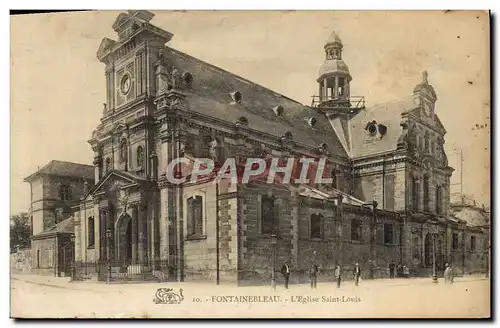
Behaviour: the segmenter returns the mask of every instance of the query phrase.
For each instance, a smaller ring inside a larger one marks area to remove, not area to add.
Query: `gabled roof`
[[[353,158],[371,155],[396,150],[398,139],[402,132],[402,129],[400,125],[402,118],[401,114],[406,111],[410,111],[416,107],[412,97],[409,97],[399,100],[378,104],[367,108],[361,111],[354,117],[350,120],[351,134],[351,147]],[[387,127],[386,134],[379,139],[369,138],[365,129],[368,122],[376,121],[377,124],[382,124]]]
[[[311,186],[307,185],[299,185],[299,195],[319,199],[332,200],[337,197],[342,196],[343,198],[342,202],[348,204],[361,206],[367,203],[357,198],[332,187],[328,190],[322,191]]]
[[[181,72],[189,72],[193,77],[192,88],[186,94],[191,110],[229,122],[237,122],[240,117],[245,117],[248,121],[248,127],[274,136],[281,137],[287,132],[291,132],[294,141],[311,146],[318,146],[323,142],[327,144],[329,151],[343,157],[348,158],[346,153],[323,113],[245,79],[176,50],[165,47],[165,58]],[[241,103],[234,103],[229,94],[238,90],[242,97]],[[280,118],[272,109],[279,105],[283,106],[283,113]],[[308,124],[307,119],[315,117],[316,123],[313,128]]]
[[[70,217],[51,227],[34,236],[33,235],[33,239],[42,239],[45,237],[51,237],[55,236],[59,234],[70,234],[74,233],[74,220],[73,216],[70,216]]]
[[[94,166],[76,163],[69,162],[63,161],[53,160],[34,173],[24,179],[24,181],[28,182],[40,175],[52,175],[56,176],[77,178],[86,179],[89,183],[93,184],[94,178]]]

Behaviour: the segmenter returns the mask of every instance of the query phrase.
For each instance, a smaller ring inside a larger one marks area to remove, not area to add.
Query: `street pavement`
[[[443,278],[436,284],[429,278],[391,279],[364,280],[357,288],[352,281],[346,281],[339,290],[334,283],[319,283],[313,291],[308,284],[291,285],[288,290],[279,284],[274,292],[269,286],[234,287],[234,285],[199,282],[182,282],[123,284],[106,284],[98,282],[70,282],[65,278],[30,275],[11,275],[11,317],[48,318],[227,318],[245,317],[266,318],[276,317],[285,318],[408,318],[420,317],[429,318],[490,317],[490,281],[481,276],[458,277],[452,285],[444,284]],[[183,299],[180,304],[157,304],[153,302],[157,289],[166,287],[171,288],[179,295],[181,290]]]

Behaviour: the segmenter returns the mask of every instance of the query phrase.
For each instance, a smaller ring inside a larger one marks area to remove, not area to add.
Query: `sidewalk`
[[[51,287],[96,292],[110,293],[123,292],[129,290],[147,289],[148,290],[160,288],[167,286],[179,288],[199,289],[212,288],[222,291],[235,290],[235,285],[223,283],[217,286],[214,282],[166,282],[162,283],[154,282],[122,283],[117,283],[107,284],[103,282],[87,281],[83,282],[79,281],[75,282],[71,282],[68,277],[58,277],[37,275],[19,274],[11,274],[11,279]],[[342,282],[342,290],[348,290],[356,288],[361,289],[375,289],[383,287],[397,287],[415,285],[432,284],[432,277],[415,277],[413,278],[376,279],[372,280],[362,280],[359,287],[355,287],[352,280]],[[472,276],[458,277],[455,278],[455,283],[482,280],[489,280],[483,275],[470,275]],[[238,289],[243,291],[260,290],[271,287],[264,285],[262,286],[252,286],[238,287]],[[300,290],[309,290],[309,284],[291,284],[289,289]],[[319,289],[333,287],[335,282],[322,282],[317,284]],[[278,285],[277,289],[283,289],[283,285]],[[438,282],[443,283],[443,279],[441,277]]]

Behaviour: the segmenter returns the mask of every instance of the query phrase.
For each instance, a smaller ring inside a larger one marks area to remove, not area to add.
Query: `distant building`
[[[437,96],[425,73],[407,98],[366,108],[364,97],[351,96],[352,75],[342,57],[343,43],[333,32],[324,46],[325,58],[317,77],[318,91],[310,107],[165,45],[174,35],[151,24],[152,13],[145,11],[130,11],[118,15],[113,27],[119,39],[104,38],[97,52],[98,59],[105,64],[106,98],[101,120],[89,141],[94,153],[94,186],[80,203],[74,206],[75,261],[89,264],[110,261],[113,272],[138,274],[151,278],[161,270],[170,280],[202,279],[231,281],[242,284],[249,280],[267,281],[270,276],[273,235],[277,235],[276,246],[277,264],[288,260],[293,270],[292,279],[303,279],[313,255],[325,274],[339,264],[348,269],[357,262],[366,267],[372,262],[375,277],[387,276],[390,261],[406,264],[415,275],[429,275],[434,259],[440,273],[446,261],[455,261],[454,252],[459,248],[457,233],[466,239],[475,236],[478,245],[489,236],[450,217],[450,180],[453,170],[449,165],[443,147],[446,131],[435,110]],[[167,163],[178,157],[212,157],[220,164],[230,157],[240,160],[255,157],[310,157],[327,159],[327,172],[333,181],[331,185],[263,183],[230,184],[227,180],[218,185],[209,180],[173,185],[166,178]],[[472,264],[475,268],[484,270],[485,261]],[[471,253],[462,252],[463,256],[474,258]]]
[[[54,273],[58,275],[65,266],[69,267],[71,251],[69,246],[70,236],[74,231],[72,206],[79,203],[84,194],[85,188],[91,188],[94,184],[94,166],[54,160],[23,180],[30,184],[31,193],[30,214],[31,222],[32,268],[41,272]],[[65,254],[58,251],[63,249],[62,244],[67,244]]]
[[[457,247],[452,250],[451,261],[463,269],[465,273],[473,273],[479,271],[482,267],[477,264],[483,262],[487,267],[490,259],[488,251],[490,247],[490,240],[491,216],[489,208],[483,204],[481,205],[476,201],[470,197],[463,195],[451,195],[457,197],[453,197],[450,206],[450,221],[456,224],[457,228],[453,233],[452,240],[458,240]]]

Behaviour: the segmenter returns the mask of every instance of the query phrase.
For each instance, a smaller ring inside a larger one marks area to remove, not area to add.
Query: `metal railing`
[[[339,108],[346,107],[354,109],[365,109],[365,96],[350,96],[352,97],[336,96],[338,97],[331,96],[320,98],[319,96],[313,95],[312,100],[311,106],[314,107],[335,108]]]
[[[158,260],[133,263],[129,261],[111,260],[109,261],[103,260],[92,262],[74,262],[74,275],[73,280],[78,281],[90,280],[103,281],[160,281],[175,280],[175,267],[170,264],[168,260]]]

